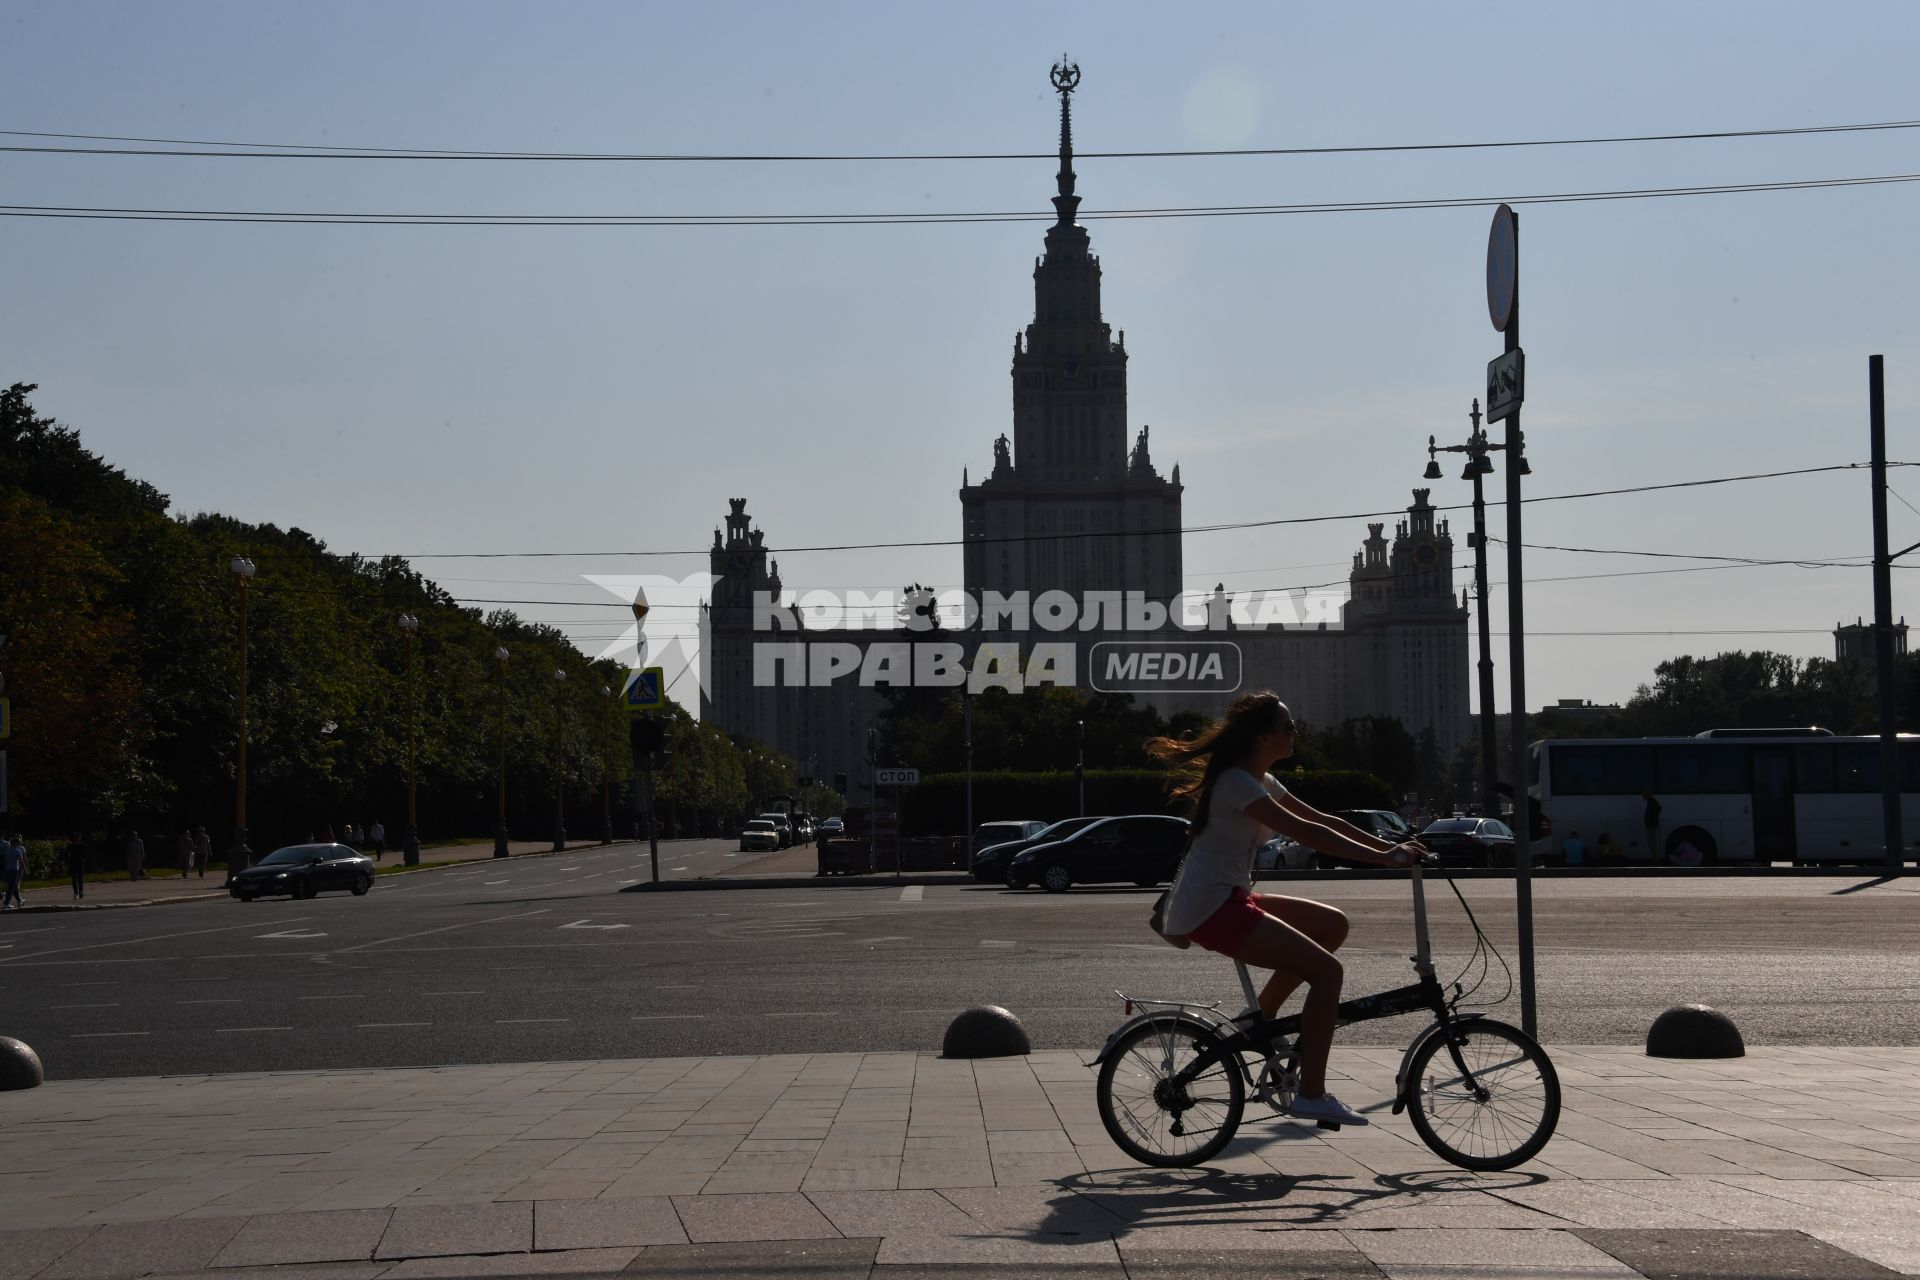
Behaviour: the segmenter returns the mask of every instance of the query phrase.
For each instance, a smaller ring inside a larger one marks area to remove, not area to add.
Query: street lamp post
[[[407,675],[406,680],[408,712],[406,832],[403,845],[403,865],[418,866],[420,859],[420,846],[417,819],[416,793],[417,789],[417,707],[415,693],[415,649],[419,621],[413,614],[402,614],[397,621],[405,636],[407,659]]]
[[[1078,739],[1076,765],[1077,803],[1076,816],[1084,816],[1086,812],[1084,778],[1084,719],[1076,721]]]
[[[603,807],[600,843],[604,846],[613,843],[611,815],[611,787],[612,753],[609,734],[602,734]],[[610,730],[611,725],[606,725],[608,707],[613,696],[612,687],[603,685],[601,691],[603,699],[601,714],[603,724]]]
[[[566,847],[566,833],[564,819],[565,775],[566,771],[564,730],[565,725],[564,687],[567,677],[565,671],[556,669],[554,673],[556,701],[555,763],[556,775],[556,811],[552,852],[563,852]]]
[[[495,654],[498,672],[498,750],[496,826],[493,857],[504,858],[509,857],[509,836],[507,818],[506,784],[507,774],[507,691],[506,680],[509,651],[504,647],[498,647]]]
[[[1443,477],[1436,459],[1439,452],[1462,453],[1468,457],[1461,478],[1472,480],[1474,521],[1471,544],[1475,552],[1475,590],[1479,636],[1477,669],[1480,710],[1481,812],[1490,818],[1498,815],[1496,720],[1494,704],[1494,666],[1491,653],[1487,572],[1487,547],[1483,477],[1494,471],[1490,453],[1504,450],[1506,445],[1491,442],[1483,428],[1479,401],[1474,399],[1470,416],[1472,430],[1465,445],[1437,446],[1432,435],[1428,438],[1430,459],[1423,477],[1432,481]],[[1529,471],[1524,455],[1517,462],[1522,475]]]
[[[228,860],[228,886],[232,885],[234,876],[248,865],[250,853],[247,834],[247,754],[248,734],[248,591],[256,570],[252,560],[237,555],[230,562],[230,571],[234,579],[238,600],[239,636],[239,685],[234,834]]]

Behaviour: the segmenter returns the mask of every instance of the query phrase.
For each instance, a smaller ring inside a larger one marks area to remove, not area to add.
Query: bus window
[[[1621,744],[1550,745],[1550,785],[1555,795],[1637,795],[1651,788],[1651,752],[1644,746]]]
[[[1748,749],[1739,745],[1714,746],[1709,750],[1702,746],[1661,747],[1656,749],[1656,785],[1651,789],[1657,794],[1735,794],[1749,792]]]
[[[1901,741],[1898,745],[1902,791],[1909,793],[1920,792],[1920,742],[1910,741]]]
[[[1882,788],[1877,744],[1859,743],[1843,743],[1833,748],[1835,780],[1835,789],[1844,792],[1877,792]]]
[[[1831,747],[1817,746],[1798,746],[1793,749],[1796,767],[1796,787],[1798,792],[1808,794],[1819,794],[1830,793],[1835,790],[1834,769],[1834,752]]]

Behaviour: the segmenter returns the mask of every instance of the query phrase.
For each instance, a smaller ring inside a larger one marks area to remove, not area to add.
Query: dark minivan
[[[1010,889],[1036,884],[1056,894],[1077,883],[1129,882],[1146,887],[1173,879],[1188,845],[1188,823],[1184,819],[1162,815],[1133,815],[1098,819],[1066,839],[1034,845],[1012,858],[1006,877]]]

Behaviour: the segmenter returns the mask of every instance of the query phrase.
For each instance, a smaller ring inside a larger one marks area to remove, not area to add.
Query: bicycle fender
[[[1437,1022],[1413,1039],[1407,1048],[1396,1074],[1395,1098],[1390,1113],[1398,1116],[1407,1107],[1413,1083],[1409,1077],[1410,1066],[1417,1051],[1431,1039],[1442,1034],[1442,1027]],[[1484,1020],[1487,1015],[1475,1013],[1455,1016],[1452,1021],[1457,1026]]]
[[[1136,1014],[1110,1033],[1096,1057],[1086,1064],[1089,1068],[1104,1063],[1120,1039],[1143,1023],[1175,1024],[1182,1023],[1215,1035],[1219,1034],[1216,1024],[1198,1016],[1181,1010],[1159,1010]]]

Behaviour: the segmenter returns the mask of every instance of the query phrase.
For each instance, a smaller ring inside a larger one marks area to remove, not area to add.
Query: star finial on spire
[[[1058,195],[1052,199],[1058,213],[1058,226],[1072,226],[1079,202],[1075,193],[1075,175],[1072,168],[1070,97],[1080,82],[1081,74],[1078,64],[1070,63],[1063,52],[1062,59],[1051,68],[1051,82],[1061,98],[1060,166],[1057,176]]]

